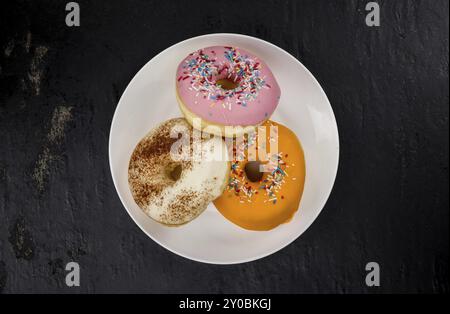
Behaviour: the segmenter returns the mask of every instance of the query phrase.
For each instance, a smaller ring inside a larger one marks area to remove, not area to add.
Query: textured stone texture
[[[449,5],[447,0],[381,0],[381,28],[370,28],[365,25],[365,1],[251,1],[235,2],[175,1],[81,1],[81,28],[65,27],[65,1],[6,1],[0,14],[0,292],[193,292],[264,293],[275,292],[368,293],[391,292],[449,292],[448,108],[448,49]],[[244,33],[265,39],[285,49],[304,63],[322,84],[333,106],[339,127],[342,146],[340,168],[334,190],[322,214],[302,237],[280,252],[259,261],[235,266],[203,265],[174,255],[152,241],[133,223],[118,199],[110,176],[107,151],[110,122],[120,95],[134,74],[151,58],[170,45],[192,36],[216,32]],[[376,260],[381,266],[381,288],[369,288],[364,285],[365,263]],[[73,260],[81,264],[81,288],[69,288],[64,285],[65,264]]]

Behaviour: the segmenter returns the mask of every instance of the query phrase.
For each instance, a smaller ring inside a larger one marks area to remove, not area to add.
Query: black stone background
[[[0,292],[101,293],[106,292],[213,293],[416,293],[449,291],[449,233],[448,128],[449,2],[445,0],[381,0],[381,27],[372,29],[365,25],[365,0],[255,1],[78,1],[81,8],[81,27],[71,28],[65,26],[65,1],[43,1],[4,1],[0,10]],[[300,60],[322,84],[334,109],[340,133],[341,151],[339,172],[333,192],[321,215],[301,237],[282,251],[258,261],[234,266],[220,266],[197,263],[172,254],[153,242],[132,222],[116,194],[110,174],[108,159],[108,139],[111,120],[120,95],[136,72],[153,56],[173,44],[193,36],[217,32],[243,33],[261,38],[280,46]],[[71,260],[81,264],[81,288],[66,288],[64,266]],[[381,265],[381,288],[365,287],[365,264],[372,260]]]

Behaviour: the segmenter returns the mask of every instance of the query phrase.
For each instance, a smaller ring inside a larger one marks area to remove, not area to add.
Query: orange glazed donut
[[[263,124],[266,128],[266,141],[265,145],[268,157],[264,163],[258,161],[260,153],[256,154],[256,158],[249,158],[249,152],[258,150],[257,136],[249,135],[241,148],[235,146],[232,150],[237,151],[237,156],[242,153],[243,160],[237,157],[232,160],[228,184],[222,195],[213,202],[222,215],[235,224],[245,229],[262,231],[269,230],[289,221],[298,209],[303,191],[305,179],[305,162],[303,150],[297,137],[289,128],[272,121],[268,121]],[[278,126],[278,153],[271,155],[268,148],[273,141],[268,126]],[[267,172],[260,172],[259,164],[265,164]]]

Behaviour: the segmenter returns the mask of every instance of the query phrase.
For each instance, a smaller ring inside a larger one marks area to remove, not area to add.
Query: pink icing
[[[231,47],[216,46],[202,49],[192,53],[181,62],[177,71],[176,83],[179,97],[187,108],[202,119],[222,125],[240,125],[245,126],[258,124],[269,118],[277,106],[280,98],[280,88],[268,66],[259,58],[244,50]],[[239,84],[237,88],[230,90],[223,89],[215,82],[224,78],[230,79]]]

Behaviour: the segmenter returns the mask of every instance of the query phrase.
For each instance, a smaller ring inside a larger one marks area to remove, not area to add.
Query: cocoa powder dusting
[[[154,129],[141,140],[137,145],[131,157],[128,170],[129,178],[128,180],[133,197],[140,208],[145,209],[149,203],[157,200],[162,203],[160,199],[162,191],[169,186],[173,185],[175,181],[166,175],[165,169],[172,167],[174,162],[171,157],[170,152],[172,146],[179,138],[171,138],[170,133],[173,127],[180,124],[180,120],[184,122],[185,126],[185,131],[191,132],[192,128],[187,123],[184,119],[172,119]],[[192,161],[181,161],[180,165],[184,171],[192,167]]]

